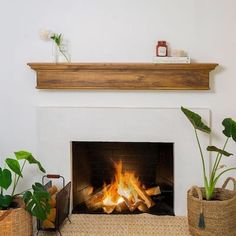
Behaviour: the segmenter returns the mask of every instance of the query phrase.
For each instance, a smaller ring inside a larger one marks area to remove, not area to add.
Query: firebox
[[[135,214],[145,212],[158,215],[174,215],[174,170],[173,143],[133,142],[77,142],[72,142],[72,158],[73,192],[73,213],[100,214]]]

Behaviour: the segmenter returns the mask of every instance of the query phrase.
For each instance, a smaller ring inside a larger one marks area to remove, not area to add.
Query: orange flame
[[[131,172],[127,171],[123,173],[122,168],[122,163],[120,160],[119,162],[114,164],[115,170],[115,180],[109,185],[104,184],[103,191],[103,201],[102,201],[104,206],[114,206],[114,207],[128,199],[130,203],[134,204],[138,202],[139,201],[137,192],[136,191],[133,186],[133,184],[135,184],[140,187],[140,183],[138,179],[135,175],[134,172]]]

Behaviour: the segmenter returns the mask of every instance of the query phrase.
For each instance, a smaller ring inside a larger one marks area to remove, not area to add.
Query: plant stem
[[[217,160],[216,159],[217,163],[215,167],[215,172],[216,172],[220,162],[223,155],[224,154],[220,154]],[[229,138],[228,136],[226,140],[226,141],[223,147],[223,151],[224,151],[228,142]]]
[[[204,184],[206,195],[206,199],[209,200],[210,200],[212,196],[212,192],[211,187],[212,189],[212,185],[209,185],[207,176],[206,175],[206,170],[204,158],[202,150],[199,139],[197,132],[198,131],[194,128],[195,133],[198,145],[200,152],[202,163],[203,172],[204,178]]]
[[[218,153],[216,159],[214,163],[214,165],[211,172],[210,182],[213,182],[215,177],[216,172],[218,168],[220,162],[223,154]],[[227,138],[224,145],[222,150],[225,150],[227,144],[229,139],[229,137],[227,137]]]
[[[206,176],[205,163],[203,154],[199,139],[198,137],[197,130],[194,128],[195,133],[198,145],[200,152],[202,163],[204,178],[205,180]]]
[[[218,152],[216,159],[214,163],[214,165],[211,172],[210,179],[209,187],[210,195],[209,197],[211,198],[217,181],[218,179],[219,178],[215,178],[216,173],[222,157],[224,155],[219,153]],[[225,150],[227,144],[229,139],[229,137],[227,137],[226,141],[223,147],[223,150]]]
[[[31,190],[33,188],[29,188],[29,189],[22,191],[22,192],[15,195],[14,194],[14,198],[16,196],[23,195],[23,193],[25,193],[27,191]]]
[[[20,176],[18,175],[17,179],[16,180],[16,182],[14,179],[14,183],[13,190],[11,196],[13,196],[15,192],[16,187],[19,181]],[[24,167],[26,162],[26,161],[25,159],[21,169],[21,174],[22,172]],[[15,177],[16,178],[16,174]]]
[[[212,182],[214,179],[215,174],[217,169],[216,169],[218,161],[218,159],[220,155],[220,153],[218,153],[214,162],[214,165],[211,172],[211,176],[210,179],[211,177],[210,181]]]
[[[13,184],[13,188],[11,196],[13,196],[16,186],[16,173],[14,173],[14,179]]]
[[[234,168],[230,168],[223,171],[216,177],[214,182],[216,183],[220,177],[222,175],[226,172],[230,171],[231,170],[235,170],[236,168],[236,167],[232,167]]]

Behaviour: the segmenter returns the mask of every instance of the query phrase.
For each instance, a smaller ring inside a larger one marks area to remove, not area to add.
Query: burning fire
[[[115,179],[108,187],[105,183],[103,190],[104,194],[103,202],[104,206],[103,209],[106,213],[107,211],[106,206],[114,206],[114,207],[125,201],[129,201],[130,204],[133,205],[139,201],[137,192],[135,191],[134,184],[137,186],[140,186],[140,183],[138,179],[133,172],[126,172],[122,173],[122,163],[121,161],[119,162],[114,164],[115,170]]]
[[[104,185],[102,190],[96,194],[90,197],[86,202],[87,206],[90,208],[101,208],[108,214],[114,211],[120,212],[128,210],[133,211],[138,208],[140,211],[145,212],[151,207],[155,204],[149,196],[154,195],[160,194],[160,190],[159,187],[155,187],[145,190],[142,185],[137,176],[136,177],[134,172],[123,172],[122,167],[122,162],[120,161],[114,164],[115,170],[115,177],[113,182],[109,185],[105,184]]]

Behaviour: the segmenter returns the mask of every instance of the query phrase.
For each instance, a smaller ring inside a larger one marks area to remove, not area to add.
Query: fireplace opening
[[[72,168],[73,190],[73,213],[100,214],[125,214],[130,213],[134,214],[146,212],[151,214],[162,215],[174,215],[174,172],[173,143],[133,142],[77,142],[72,142]]]

